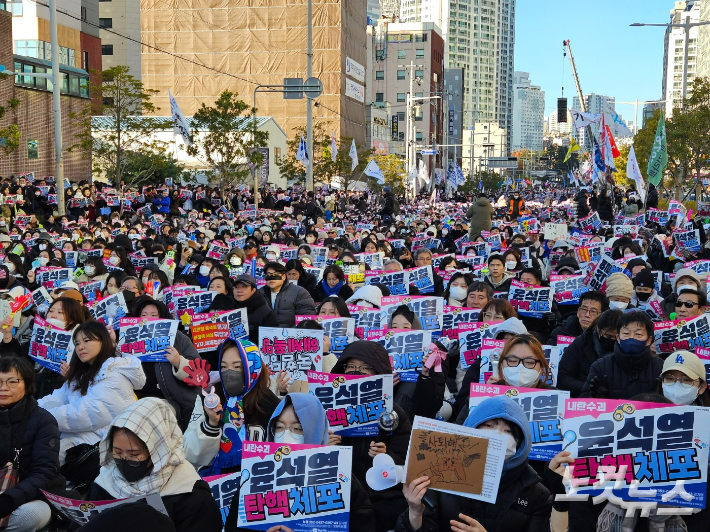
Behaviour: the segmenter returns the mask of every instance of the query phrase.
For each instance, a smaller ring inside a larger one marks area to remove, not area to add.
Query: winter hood
[[[264,366],[260,353],[256,345],[249,341],[244,339],[237,340],[230,338],[221,343],[219,355],[220,378],[221,376],[221,362],[223,353],[225,349],[236,345],[241,359],[245,382],[244,389],[244,393],[237,399],[240,399],[253,389],[257,382]],[[231,398],[223,387],[225,398],[229,399]]]
[[[333,374],[345,374],[345,363],[351,358],[355,358],[369,365],[374,369],[376,374],[392,374],[392,369],[387,351],[381,344],[363,340],[359,340],[348,345],[338,359],[338,361],[330,372]]]
[[[504,395],[489,398],[483,401],[470,412],[464,424],[465,427],[475,428],[486,421],[499,418],[505,420],[518,426],[523,435],[523,440],[518,443],[516,452],[510,459],[506,461],[503,467],[503,472],[511,470],[527,462],[527,460],[531,447],[531,435],[527,418],[523,409],[515,401]]]
[[[480,197],[475,201],[475,205],[483,207],[491,205],[489,200],[485,197]]]
[[[320,401],[313,395],[306,393],[290,393],[281,401],[274,411],[269,422],[267,429],[267,433],[270,438],[273,433],[273,425],[286,407],[292,405],[303,429],[304,435],[304,444],[315,445],[328,445],[329,439],[329,423],[324,409]]]
[[[142,389],[146,381],[146,377],[140,360],[136,357],[129,355],[122,355],[108,358],[103,364],[93,382],[97,382],[106,378],[109,373],[116,372],[126,378],[133,386],[134,390],[138,390]]]

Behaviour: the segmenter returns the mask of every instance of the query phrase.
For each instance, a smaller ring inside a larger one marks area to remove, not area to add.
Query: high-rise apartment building
[[[674,28],[668,27],[665,31],[662,87],[663,97],[666,101],[665,106],[666,116],[671,116],[674,108],[680,107],[682,100],[682,84],[684,72],[685,32],[683,28]],[[687,21],[696,22],[700,20],[701,3],[708,3],[697,0],[681,0],[676,2],[670,13],[670,23],[682,23]],[[695,26],[689,29],[687,66],[686,77],[688,89],[697,73],[698,55],[698,37],[699,27]]]
[[[512,128],[512,151],[526,150],[539,151],[543,149],[544,122],[545,92],[538,86],[532,85],[527,72],[514,72],[514,98]]]
[[[558,116],[556,111],[545,118],[545,133],[552,135],[562,136],[571,134],[572,128],[572,123],[571,118],[568,114],[568,118],[567,122],[558,122]]]
[[[515,0],[465,0],[461,1],[441,0],[402,0],[400,13],[401,21],[435,22],[442,30],[442,35],[446,43],[445,68],[464,68],[464,127],[469,127],[475,122],[495,122],[506,131],[507,147],[512,143],[513,86],[515,35]]]
[[[697,61],[697,76],[702,77],[710,77],[710,25],[703,25],[698,28]],[[701,2],[699,18],[703,21],[710,21],[710,1],[706,0]]]
[[[129,66],[130,74],[139,79],[141,78],[141,0],[100,0],[99,5],[103,62],[104,69],[122,65]]]
[[[285,78],[307,78],[307,0],[274,0],[266,3],[254,0],[238,0],[206,4],[199,0],[168,2],[161,0],[141,0],[141,41],[156,48],[142,47],[141,76],[144,87],[159,91],[153,100],[163,114],[169,108],[168,89],[172,92],[186,116],[191,116],[203,104],[211,106],[225,89],[234,92],[251,105],[256,85],[282,85]],[[313,43],[313,74],[323,83],[323,93],[314,101],[313,120],[335,134],[353,137],[361,146],[365,141],[365,106],[366,0],[358,0],[336,3],[314,0],[312,5]],[[272,117],[291,136],[306,123],[306,99],[284,99],[280,92],[259,92],[256,104],[259,115]],[[190,62],[170,54],[188,58]]]

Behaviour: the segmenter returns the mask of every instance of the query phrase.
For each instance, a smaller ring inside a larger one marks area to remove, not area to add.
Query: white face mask
[[[95,271],[95,267],[93,266],[87,266],[84,269],[85,274],[90,277],[94,275]]]
[[[40,244],[39,243],[38,248],[40,251],[46,250],[47,247],[46,244]]]
[[[627,308],[629,303],[627,302],[610,301],[609,303],[611,309],[625,310]]]
[[[77,234],[72,234],[72,239],[73,241],[77,241],[79,240],[79,236],[81,235]]]
[[[503,370],[503,375],[505,382],[511,386],[520,387],[531,387],[539,381],[540,375],[539,370],[527,368],[521,363],[516,367],[505,367]]]
[[[283,432],[277,433],[274,434],[274,442],[278,443],[293,444],[300,444],[304,443],[304,434],[299,435],[292,432],[288,430],[284,430]]]
[[[49,261],[50,260],[44,257],[39,257],[38,260],[41,266],[46,266],[48,263]]]
[[[65,329],[66,327],[66,322],[64,321],[53,318],[47,318],[49,319],[45,320],[54,326],[61,329]]]
[[[358,306],[366,308],[374,308],[374,306],[373,304],[369,302],[364,300],[360,300],[357,304]]]
[[[682,290],[697,290],[697,286],[693,285],[685,284],[681,285],[678,285],[676,289],[678,295],[679,294],[680,294]]]
[[[459,286],[454,286],[450,288],[450,294],[451,298],[459,301],[463,301],[467,296],[467,289],[463,287]]]
[[[517,450],[517,444],[514,437],[509,434],[499,430],[497,430],[498,434],[508,437],[508,442],[506,447],[505,460],[507,460],[514,456]]]
[[[111,256],[109,259],[110,264],[114,266],[118,266],[120,263],[120,258],[115,256]]]
[[[298,283],[298,280],[289,280],[289,283],[295,285],[299,284]]]
[[[512,271],[510,270],[514,270],[517,265],[517,262],[511,261],[507,261],[505,264],[507,270]]]
[[[676,405],[690,405],[698,396],[699,389],[694,386],[687,388],[683,387],[680,382],[675,382],[674,384],[670,385],[663,383],[662,387],[663,389],[663,395],[673,402]]]
[[[208,266],[201,266],[199,270],[200,275],[205,276],[205,277],[209,275],[210,269]]]
[[[241,265],[241,259],[238,257],[234,256],[230,258],[230,264],[233,266],[237,266]]]
[[[272,253],[268,253],[270,254],[266,254],[266,259],[270,261],[272,261],[276,260],[276,255]]]

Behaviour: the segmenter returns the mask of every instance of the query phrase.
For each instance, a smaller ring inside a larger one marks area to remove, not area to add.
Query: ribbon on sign
[[[432,367],[434,367],[434,371],[438,372],[442,372],[442,362],[446,360],[447,352],[442,350],[433,342],[428,346],[429,354],[425,363],[423,366],[431,370]]]

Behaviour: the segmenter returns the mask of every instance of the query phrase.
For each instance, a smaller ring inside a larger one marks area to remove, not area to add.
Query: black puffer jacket
[[[557,336],[561,335],[566,336],[571,336],[575,337],[579,336],[584,332],[575,313],[574,315],[569,316],[557,327],[553,330],[548,341],[550,345],[557,345]]]
[[[261,291],[256,290],[248,300],[244,301],[236,301],[236,308],[246,308],[247,310],[249,329],[249,340],[256,345],[258,345],[259,337],[259,329],[261,326],[268,327],[278,327],[279,323],[273,311],[267,303]]]
[[[599,218],[603,221],[611,223],[613,220],[613,205],[610,197],[606,196],[600,196],[598,202],[598,210]]]
[[[602,348],[595,327],[591,327],[580,336],[578,336],[575,340],[565,351],[559,363],[557,385],[558,389],[570,391],[572,397],[579,397],[589,374],[592,364],[602,357],[612,353]]]
[[[14,449],[22,447],[19,457],[19,482],[0,496],[0,514],[7,515],[23,504],[38,499],[42,496],[40,490],[50,491],[64,488],[64,480],[59,473],[59,451],[60,435],[56,419],[47,411],[39,406],[33,397],[28,396],[9,409],[0,411],[0,459],[5,463],[14,459]],[[24,434],[19,434],[23,419],[26,419]]]
[[[614,399],[629,399],[641,393],[655,393],[658,386],[658,379],[663,369],[663,360],[652,355],[649,346],[641,354],[632,356],[624,354],[617,341],[613,355],[603,357],[592,364],[585,384],[579,397],[591,397],[590,384],[595,377],[600,385],[608,389],[607,398]]]
[[[286,282],[276,296],[274,304],[272,306],[271,297],[271,291],[269,287],[265,286],[260,289],[265,299],[268,306],[271,307],[278,320],[278,326],[287,327],[293,327],[295,324],[295,315],[316,315],[315,303],[313,299],[307,291],[299,286]]]
[[[588,216],[590,212],[590,208],[587,202],[586,192],[584,190],[580,190],[574,197],[574,201],[576,202],[577,218],[579,219]]]

